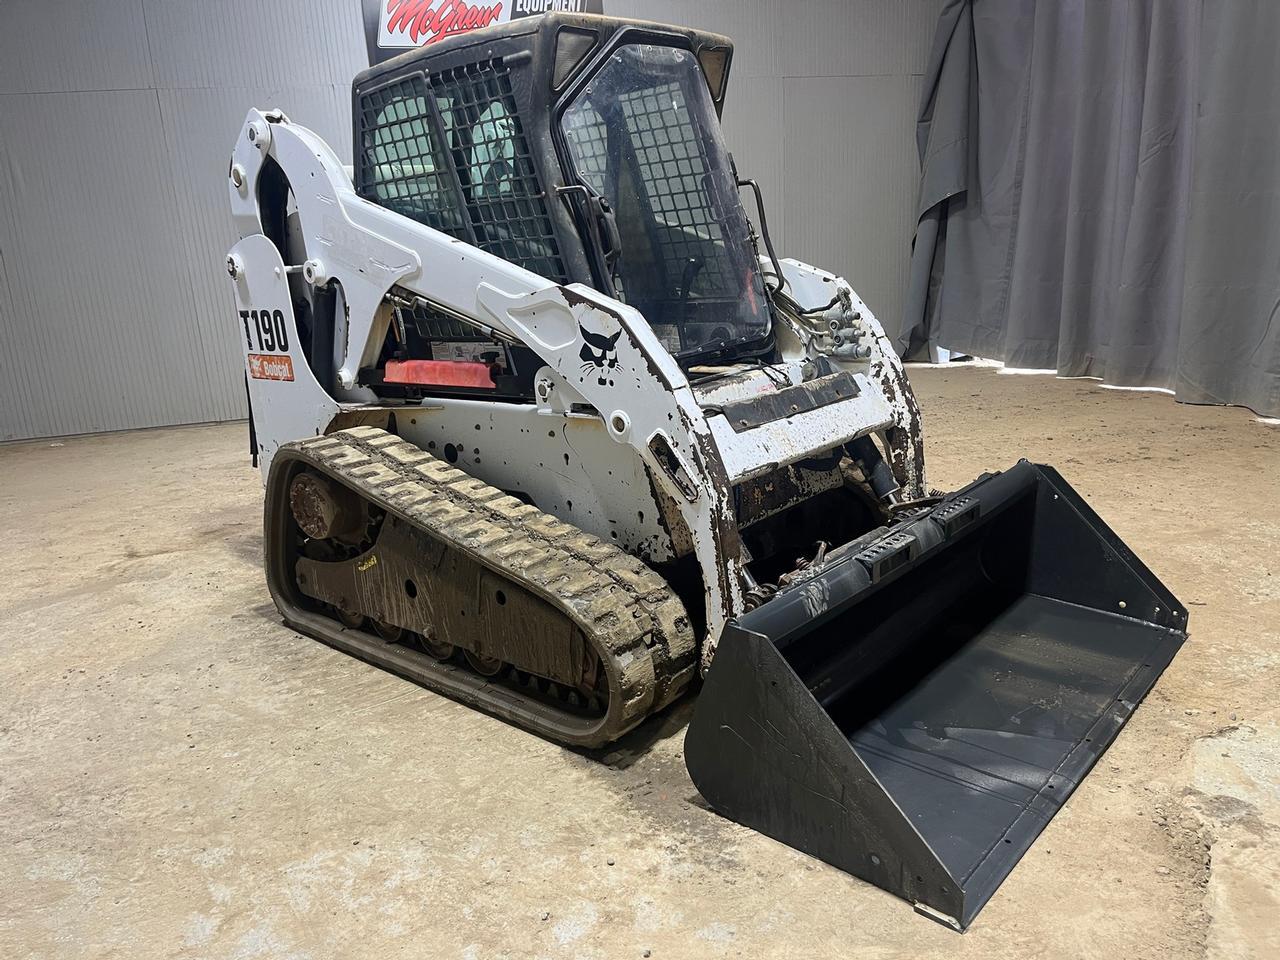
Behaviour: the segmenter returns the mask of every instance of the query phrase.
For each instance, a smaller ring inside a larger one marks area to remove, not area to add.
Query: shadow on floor
[[[575,751],[587,758],[617,770],[625,770],[644,757],[659,743],[679,735],[690,722],[695,701],[693,695],[686,695],[666,709],[648,718],[637,727],[613,743],[601,748]]]

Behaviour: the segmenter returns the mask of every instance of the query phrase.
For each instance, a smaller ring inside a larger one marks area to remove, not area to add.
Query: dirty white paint
[[[905,460],[886,442],[902,487],[918,497],[924,482],[918,413],[909,386],[875,316],[841,278],[790,259],[782,265],[797,310],[778,347],[791,368],[807,366],[854,377],[856,396],[790,415],[773,412],[769,421],[739,432],[729,425],[723,410],[703,405],[684,371],[637,310],[581,284],[561,285],[357,196],[346,168],[322,138],[276,110],[251,109],[235,139],[225,180],[233,220],[241,237],[225,258],[241,329],[232,328],[242,348],[263,477],[281,444],[326,432],[337,415],[374,407],[361,399],[355,376],[385,339],[390,289],[423,299],[533,350],[545,365],[537,374],[536,405],[525,410],[561,417],[581,406],[600,422],[619,447],[630,451],[677,513],[701,568],[705,608],[701,666],[708,668],[725,623],[746,610],[747,577],[731,485],[910,420],[911,445]],[[320,384],[301,349],[288,280],[291,270],[314,288],[335,280],[343,292],[345,329],[335,354],[337,387],[331,396]],[[260,225],[276,213],[261,210],[260,179],[277,167],[290,184],[308,184],[294,192],[300,249],[287,265]],[[503,490],[520,490],[545,441],[539,427],[529,433],[538,443],[511,433],[511,462],[486,461],[487,480]],[[644,540],[655,521],[654,511],[629,509],[595,519],[622,542]],[[609,361],[583,364],[586,330],[608,340]],[[469,405],[489,420],[520,418],[523,412],[511,405],[477,402]],[[844,358],[830,343],[836,329],[867,346],[861,356]],[[807,389],[782,375],[761,373],[756,380],[776,393]],[[611,485],[607,461],[590,462],[584,479],[592,485]],[[801,313],[821,316],[806,322],[822,329],[805,334]],[[829,318],[821,311],[830,300],[840,308]],[[566,500],[560,518],[576,523]]]

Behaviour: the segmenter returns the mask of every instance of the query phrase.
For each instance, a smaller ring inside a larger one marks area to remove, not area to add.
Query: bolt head
[[[249,123],[246,128],[246,137],[249,142],[261,151],[265,151],[269,145],[270,139],[270,133],[266,124],[259,120],[254,120]]]
[[[319,286],[323,285],[329,281],[330,275],[325,268],[323,261],[314,258],[306,260],[302,268],[302,274],[305,281],[310,284]]]

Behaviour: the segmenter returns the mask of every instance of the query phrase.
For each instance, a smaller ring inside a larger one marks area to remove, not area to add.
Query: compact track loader
[[[229,194],[239,239],[228,255],[251,404],[251,449],[265,476],[265,565],[270,590],[286,623],[329,644],[562,744],[593,748],[614,740],[700,682],[703,687],[685,740],[689,774],[716,810],[895,893],[958,929],[969,922],[1106,747],[1185,639],[1186,611],[1051,468],[1023,462],[945,495],[926,487],[920,415],[905,373],[874,315],[842,278],[772,252],[758,187],[738,178],[718,124],[733,52],[728,39],[690,29],[554,13],[447,38],[362,72],[353,83],[354,168],[281,112],[250,110],[229,163]],[[739,197],[759,205],[758,236]]]

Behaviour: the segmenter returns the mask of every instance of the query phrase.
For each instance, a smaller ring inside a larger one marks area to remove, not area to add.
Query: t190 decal
[[[239,314],[244,328],[247,350],[288,352],[288,339],[285,318],[281,310],[277,309],[273,311],[261,310],[240,310]]]

